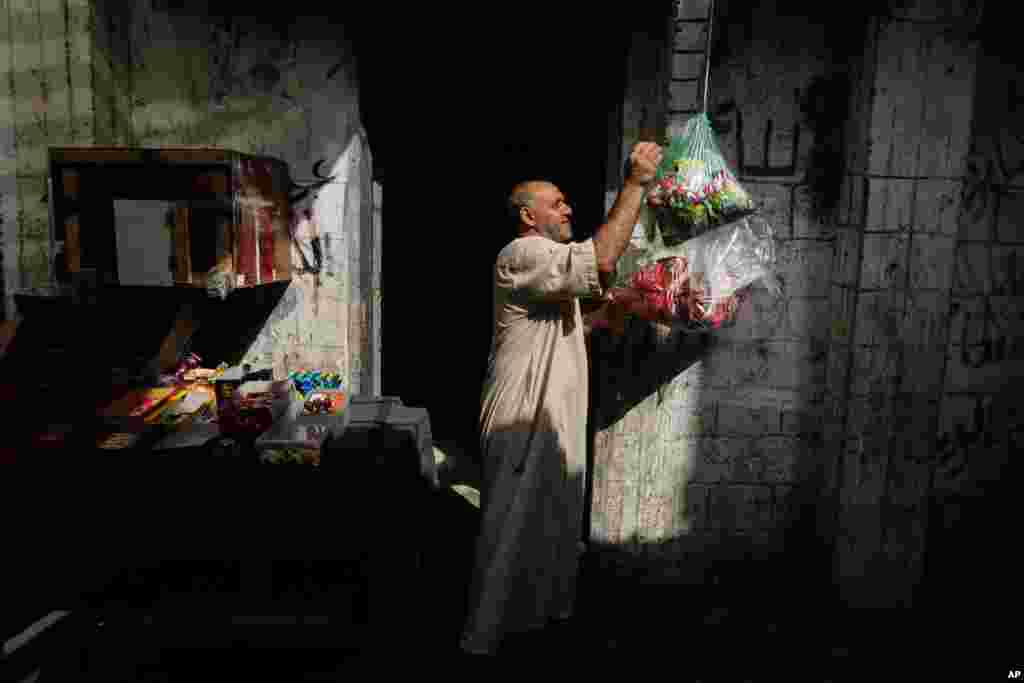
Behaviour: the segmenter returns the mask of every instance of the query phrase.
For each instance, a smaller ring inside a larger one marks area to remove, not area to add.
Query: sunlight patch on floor
[[[479,509],[480,505],[479,480],[479,469],[468,454],[461,450],[457,445],[443,442],[435,442],[433,447],[434,459],[441,485],[449,488],[475,507]]]

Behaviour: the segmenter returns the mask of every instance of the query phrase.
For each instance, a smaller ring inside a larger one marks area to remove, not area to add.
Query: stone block
[[[973,19],[978,11],[976,3],[967,2],[963,0],[899,0],[890,4],[889,11],[893,17],[912,21],[956,23],[966,19]]]
[[[784,281],[786,295],[790,297],[813,296],[825,291],[830,283],[834,258],[834,248],[831,242],[816,240],[787,240],[779,242],[776,254],[776,272]]]
[[[909,247],[908,235],[903,233],[868,233],[863,236],[860,288],[864,290],[873,290],[904,287]]]
[[[718,485],[709,491],[709,528],[720,533],[739,532],[747,532],[770,527],[772,523],[772,501],[771,488],[767,486],[733,485]]]
[[[698,484],[687,484],[683,490],[682,496],[683,518],[682,528],[691,533],[697,533],[706,530],[708,526],[708,498],[709,486]]]
[[[921,49],[922,36],[915,27],[902,23],[885,23],[880,28],[873,101],[870,116],[868,170],[871,175],[910,177],[918,176],[918,161],[924,135],[921,124],[925,108],[925,89],[923,80],[926,58]]]
[[[52,282],[50,278],[50,246],[48,240],[42,240],[31,237],[24,237],[20,243],[19,265],[22,286],[26,289],[42,288],[50,286]]]
[[[680,21],[693,20],[706,20],[709,16],[710,0],[676,0],[675,5],[675,18]]]
[[[789,184],[760,182],[746,181],[742,182],[755,201],[761,204],[758,214],[769,224],[777,237],[781,239],[786,239],[792,236],[793,211],[792,200],[793,186]]]
[[[856,348],[853,358],[853,379],[850,393],[855,396],[880,398],[889,396],[898,389],[896,381],[903,382],[906,371],[906,353],[902,346],[893,344],[880,346],[866,346]]]
[[[868,396],[881,381],[883,387],[886,381],[884,364],[885,352],[876,346],[855,346],[850,358],[850,363],[852,371],[850,389],[851,396],[863,397]]]
[[[673,38],[673,46],[676,51],[689,50],[704,50],[708,45],[708,22],[676,22],[676,32]],[[701,77],[703,73],[703,62],[701,62]]]
[[[728,387],[733,390],[739,390],[751,387],[757,387],[770,386],[771,367],[772,363],[788,363],[791,359],[778,357],[779,350],[778,345],[767,341],[735,345],[731,366],[727,377]]]
[[[996,296],[1024,296],[1024,244],[1019,245],[995,246],[992,251],[992,293]]]
[[[878,292],[863,291],[858,294],[856,328],[854,342],[859,345],[881,345],[897,337],[901,333],[905,307],[904,297],[901,292],[882,291]]]
[[[915,208],[914,231],[919,232],[936,233],[950,237],[956,237],[958,229],[958,221],[961,205],[961,192],[962,186],[960,182],[943,179],[923,178],[916,181],[914,204]]]
[[[993,341],[994,347],[994,355],[999,358],[1016,361],[1024,359],[1024,297],[1016,296],[992,297],[990,304],[990,312],[994,319]]]
[[[977,180],[965,185],[957,216],[957,236],[959,240],[987,242],[996,239],[996,224],[1000,205],[1007,200],[981,181]],[[979,167],[992,161],[976,158],[974,162]]]
[[[849,226],[853,223],[852,208],[854,185],[853,181],[855,177],[847,173],[843,178],[840,186],[839,197],[835,218],[836,225],[839,227],[845,227]],[[848,148],[853,145],[847,145]]]
[[[674,501],[671,495],[643,495],[638,502],[637,517],[637,539],[642,542],[657,543],[664,541],[678,533],[680,520],[675,520],[674,507]]]
[[[36,175],[19,175],[16,179],[17,205],[19,210],[17,217],[17,234],[22,238],[48,242],[50,235],[50,221],[48,205],[46,200],[48,189],[47,177],[44,173]],[[19,148],[18,152],[20,160],[21,151]]]
[[[832,343],[848,344],[853,340],[856,310],[858,298],[856,290],[850,287],[834,284],[830,288],[830,307],[832,312],[831,333],[830,338]]]
[[[985,346],[980,345],[965,347],[951,344],[947,358],[947,372],[945,386],[946,392],[971,392],[988,391],[992,392],[1016,390],[1019,386],[1019,378],[1024,375],[1024,359],[1018,358],[995,362],[985,359]]]
[[[986,306],[984,299],[956,299],[953,308],[947,374],[948,390],[995,390],[1011,386],[1018,381],[1024,365],[1024,297],[992,297]]]
[[[781,413],[781,433],[788,435],[813,435],[822,433],[825,408],[823,403],[816,404],[805,404],[795,409],[784,409]]]
[[[835,231],[836,238],[832,271],[832,283],[854,287],[859,284],[861,250],[863,243],[863,235],[857,228],[847,227],[841,227]]]
[[[830,349],[828,361],[827,384],[831,392],[839,396],[844,396],[846,392],[850,378],[850,370],[853,359],[850,346],[837,344]]]
[[[808,296],[786,298],[785,317],[778,329],[778,334],[783,336],[806,340],[813,339],[825,339],[830,335],[831,312],[829,296]],[[823,291],[826,287],[819,287],[817,291]]]
[[[753,406],[729,403],[724,401],[718,403],[718,431],[720,435],[739,436],[760,436],[766,434],[776,433],[779,428],[779,409],[774,406]]]
[[[777,527],[786,528],[795,523],[799,518],[801,512],[800,507],[801,490],[799,486],[787,485],[778,485],[773,487],[773,522]]]
[[[967,296],[989,294],[992,290],[992,245],[979,243],[961,243],[956,245],[953,290],[959,296]]]
[[[920,125],[922,134],[916,176],[958,178],[964,174],[966,158],[970,150],[971,132],[974,104],[974,85],[977,63],[975,48],[943,36],[933,36],[924,38],[924,78],[920,87],[925,92],[923,117]]]
[[[771,364],[771,369],[767,374],[768,386],[796,391],[813,387],[824,387],[827,375],[827,350],[824,344],[812,339],[768,342],[779,350],[773,355],[778,361]]]
[[[977,403],[982,397],[957,394],[948,394],[943,396],[939,407],[938,426],[938,435],[950,437],[956,433],[958,426],[968,431],[974,431],[976,427],[974,418]]]
[[[806,441],[788,436],[769,436],[756,439],[746,460],[745,473],[750,474],[753,478],[746,480],[769,484],[792,483],[798,480],[798,471],[807,465],[803,462],[810,454]]]
[[[886,417],[878,414],[878,410],[871,407],[875,399],[869,398],[850,398],[850,416],[847,431],[843,464],[844,485],[841,496],[844,500],[856,504],[876,505],[884,491],[886,470],[888,462],[890,429],[886,423]]]
[[[696,440],[697,457],[694,462],[689,481],[693,483],[717,483],[729,480],[738,460],[745,458],[750,448],[750,437],[704,437]]]
[[[701,105],[700,97],[702,96],[701,92],[700,83],[693,81],[671,81],[669,88],[669,108],[671,112],[690,111],[698,110]]]
[[[792,237],[799,239],[831,239],[835,232],[834,226],[824,224],[813,215],[813,200],[811,188],[807,185],[798,185],[793,188],[792,220],[793,224]],[[841,198],[840,203],[844,202]]]
[[[895,232],[908,229],[912,222],[911,217],[914,192],[914,180],[896,179],[868,178],[865,223],[866,230],[877,231],[890,231]]]
[[[866,225],[867,217],[866,213],[867,209],[869,193],[869,179],[863,176],[850,176],[848,181],[849,193],[849,212],[847,218],[847,224],[860,228]]]
[[[950,300],[948,292],[939,290],[912,290],[906,301],[905,316],[902,322],[902,329],[898,337],[898,342],[906,346],[909,353],[933,351],[944,351],[948,342]]]
[[[1017,190],[1001,196],[998,203],[998,216],[996,224],[996,232],[998,241],[1005,243],[1016,244],[1024,243],[1024,191]]]
[[[952,285],[955,268],[956,241],[954,237],[939,234],[915,233],[910,240],[908,268],[910,272],[910,287],[916,289],[933,289],[948,292]]]
[[[700,384],[702,391],[723,390],[728,389],[734,381],[735,373],[734,364],[735,354],[732,346],[724,345],[716,345],[711,348],[700,365]]]
[[[974,347],[984,342],[985,338],[986,317],[985,306],[986,302],[983,297],[973,296],[954,296],[950,299],[950,312],[949,345],[959,347],[963,346]]]
[[[906,354],[904,361],[904,372],[900,390],[904,392],[925,395],[936,395],[943,390],[945,379],[945,365],[947,353],[943,351],[923,351]]]
[[[705,64],[704,53],[675,52],[672,57],[672,66],[671,79],[676,80],[682,80],[697,79],[702,85],[704,76]],[[692,48],[679,47],[680,34],[677,29],[676,39],[677,43],[677,50]],[[691,27],[700,25],[683,23],[680,27]],[[698,49],[703,49],[704,45],[702,36]]]

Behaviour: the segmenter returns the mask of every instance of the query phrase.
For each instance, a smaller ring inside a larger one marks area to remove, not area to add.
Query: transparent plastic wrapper
[[[719,149],[713,128],[706,114],[702,113],[688,120],[681,135],[673,138],[665,151],[664,160],[658,170],[655,184],[647,196],[647,204],[654,212],[666,243],[678,243],[706,230],[731,223],[755,212],[757,208],[753,199],[736,178]]]
[[[649,231],[640,225],[619,264],[614,284],[607,296],[626,314],[667,325],[688,332],[710,331],[733,326],[741,305],[748,297],[751,285],[758,283],[774,294],[779,294],[775,273],[775,244],[773,232],[768,222],[758,215],[751,215],[733,223],[712,230],[676,246],[666,247],[660,239],[649,240]]]

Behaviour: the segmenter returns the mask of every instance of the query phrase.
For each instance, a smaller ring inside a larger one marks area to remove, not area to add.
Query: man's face
[[[570,219],[572,211],[561,191],[553,185],[543,185],[535,189],[532,210],[533,217],[536,223],[535,228],[541,234],[556,242],[567,243],[572,239],[572,228]]]

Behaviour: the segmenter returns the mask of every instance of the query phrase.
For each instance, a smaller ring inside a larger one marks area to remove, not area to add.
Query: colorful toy
[[[304,371],[290,372],[288,377],[292,382],[297,392],[305,399],[311,392],[319,390],[332,390],[341,388],[342,382],[340,374],[336,373],[324,373],[320,371]]]

